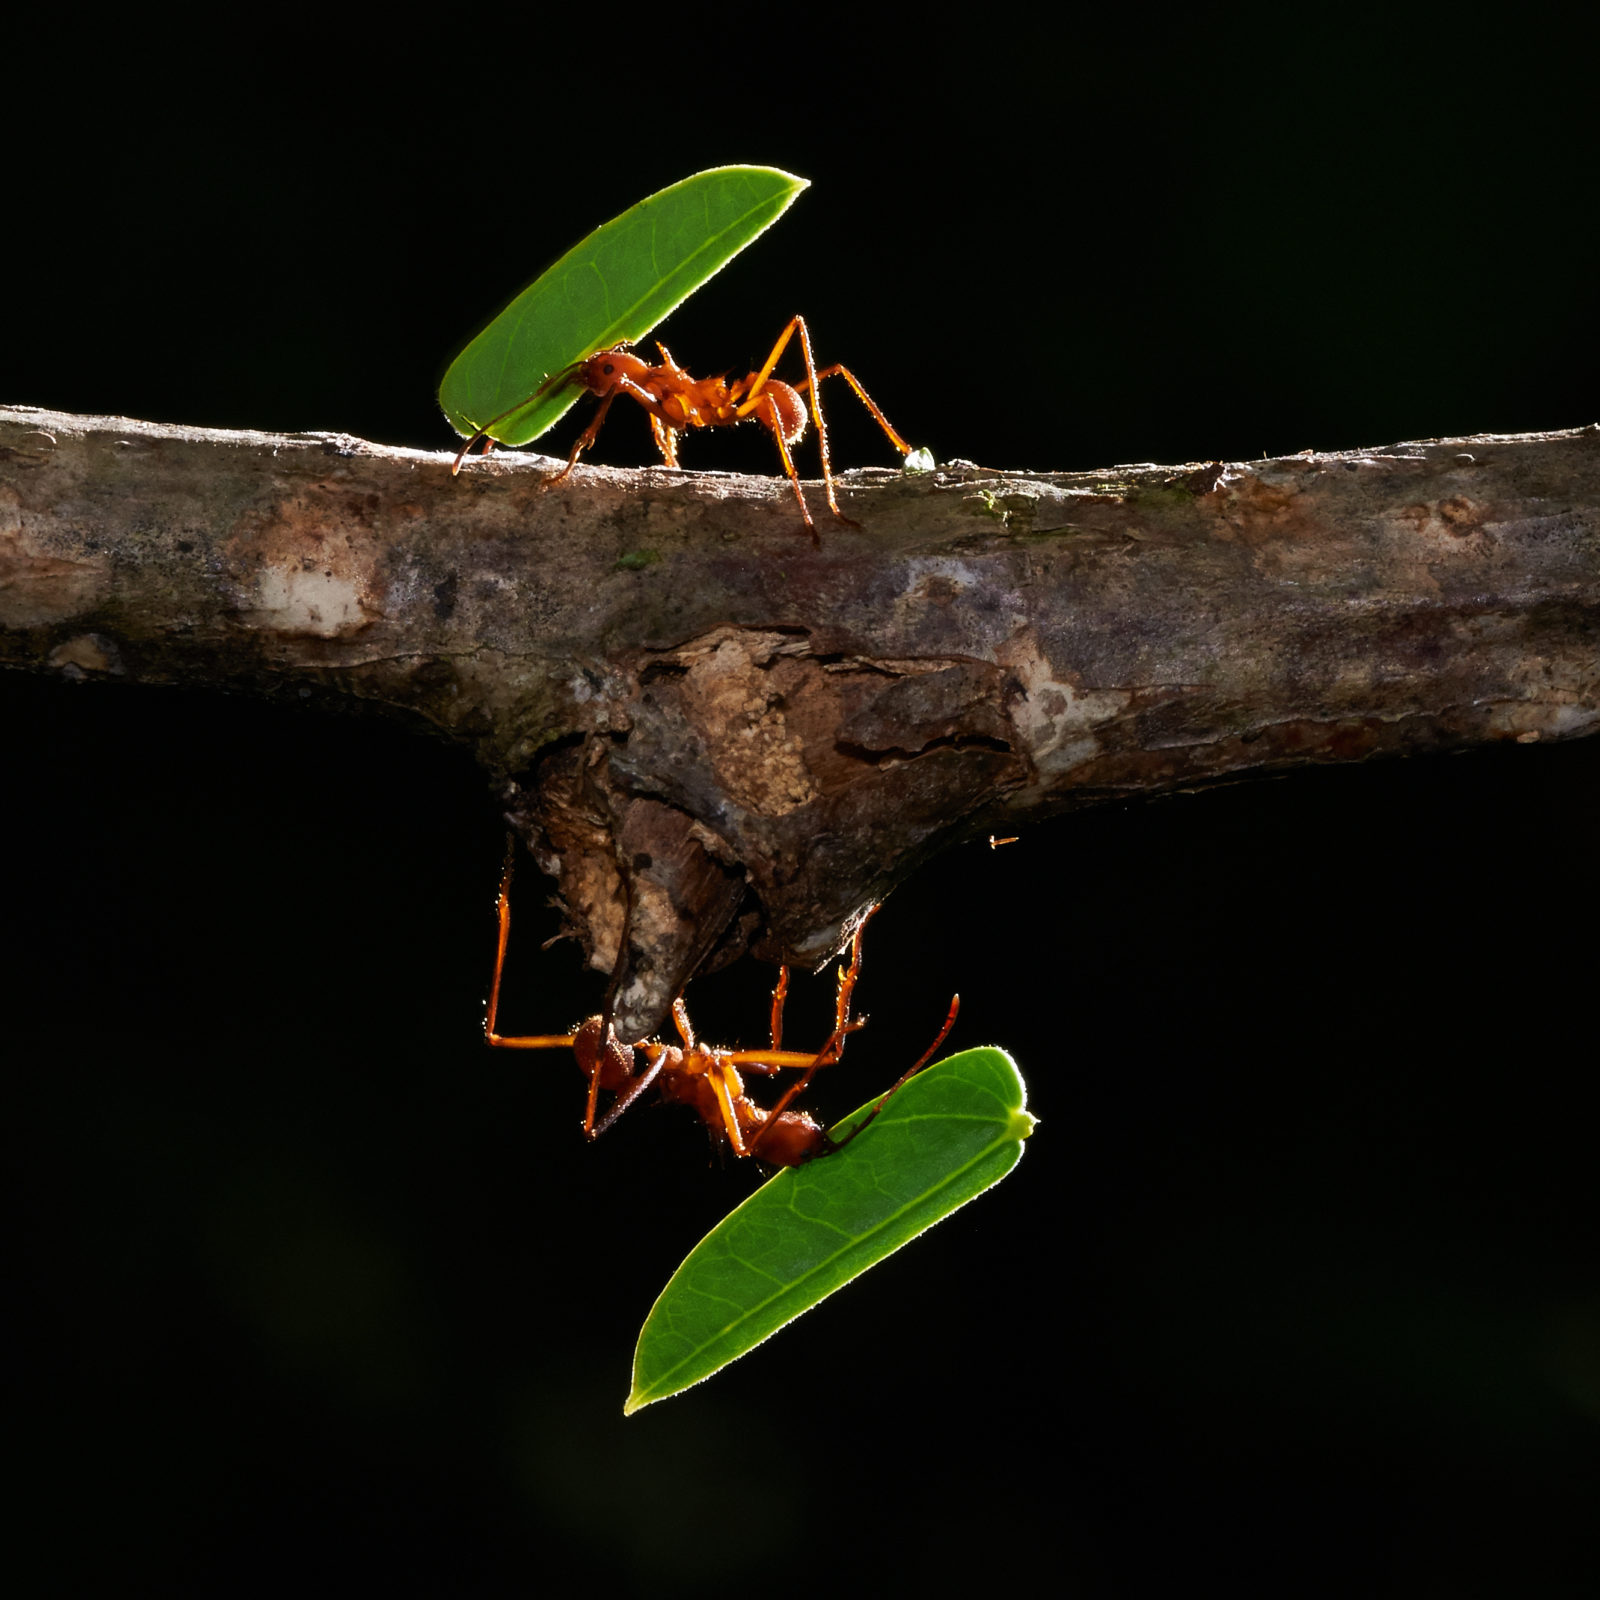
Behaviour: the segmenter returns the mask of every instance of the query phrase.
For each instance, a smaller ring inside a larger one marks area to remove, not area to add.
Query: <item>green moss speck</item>
[[[662,560],[659,552],[653,549],[643,549],[624,553],[616,562],[613,571],[642,571]]]

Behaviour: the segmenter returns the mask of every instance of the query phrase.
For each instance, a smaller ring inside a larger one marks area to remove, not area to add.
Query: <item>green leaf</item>
[[[545,433],[584,391],[571,385],[537,393],[545,379],[597,351],[641,338],[780,217],[809,181],[765,166],[728,166],[701,172],[653,195],[589,234],[512,301],[452,362],[439,388],[439,401],[451,425],[464,437],[483,433],[508,446],[522,445]]]
[[[627,1415],[703,1380],[995,1183],[1013,1168],[1036,1121],[1025,1109],[1026,1089],[1011,1057],[997,1048],[969,1050],[930,1067],[901,1088],[874,1122],[841,1153],[780,1172],[718,1225],[678,1268],[647,1317],[636,1350]],[[871,1107],[866,1107],[833,1130],[840,1135]]]

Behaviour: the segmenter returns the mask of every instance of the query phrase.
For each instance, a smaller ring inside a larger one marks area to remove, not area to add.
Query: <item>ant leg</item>
[[[860,526],[842,512],[838,504],[832,476],[826,426],[817,393],[817,378],[807,327],[802,316],[797,314],[783,330],[762,368],[747,381],[746,400],[739,408],[739,415],[749,415],[760,401],[765,401],[764,420],[778,441],[781,454],[798,498],[804,504],[775,403],[764,391],[773,370],[792,336],[799,331],[808,378],[795,389],[808,391],[812,418],[817,431],[825,491],[830,510],[841,523],[852,528]],[[820,544],[810,513],[806,510],[805,519],[815,544]]]
[[[603,398],[595,415],[588,426],[573,445],[565,466],[539,484],[542,491],[565,480],[573,470],[581,453],[594,444],[612,403],[619,391],[614,389]]]
[[[789,968],[783,964],[772,997],[772,1001],[769,1048],[762,1050],[726,1052],[727,1058],[732,1064],[765,1076],[786,1069],[803,1069],[810,1066],[815,1059],[813,1053],[782,1050],[783,1017],[789,982]]]
[[[839,507],[833,480],[826,426],[817,391],[818,381],[807,326],[802,316],[797,314],[784,329],[766,363],[756,376],[751,388],[751,393],[760,393],[791,337],[798,331],[807,373],[807,379],[795,386],[797,392],[806,391],[813,421],[817,432],[825,493],[832,514],[843,524],[856,529],[860,526],[845,515]]]
[[[687,1011],[686,1002],[680,997],[673,1002],[672,1012],[673,1020],[683,1046],[686,1051],[693,1051],[697,1048],[692,1026]]]
[[[903,455],[910,454],[912,449],[901,437],[849,369],[841,364],[834,364],[816,375],[816,384],[831,375],[842,374],[897,449]],[[813,381],[809,378],[795,387],[802,391]]]
[[[491,1047],[521,1049],[572,1048],[575,1034],[539,1036],[501,1036],[496,1029],[503,971],[508,945],[510,925],[509,891],[513,873],[515,838],[508,834],[506,856],[497,897],[498,938],[490,992],[486,1009],[484,1029],[486,1041]]]
[[[636,1075],[592,1130],[586,1126],[586,1136],[591,1140],[596,1139],[610,1128],[656,1078],[667,1058],[669,1048],[661,1045],[645,1070]],[[592,1081],[598,1083],[599,1073],[597,1068]]]
[[[747,1146],[742,1135],[735,1104],[744,1100],[744,1089],[738,1071],[725,1056],[710,1063],[706,1076],[718,1105],[725,1130],[736,1155],[742,1158],[752,1153],[756,1141]]]
[[[498,1008],[510,926],[509,890],[514,866],[514,836],[508,835],[506,857],[497,898],[498,939],[490,993],[485,1016],[485,1038],[490,1047],[516,1049],[574,1048],[576,1054],[577,1034],[526,1036],[504,1036],[497,1032]],[[585,1069],[589,1080],[584,1126],[586,1137],[595,1138],[646,1085],[627,1090],[625,1100],[609,1112],[601,1129],[595,1127],[595,1115],[602,1074],[608,1055],[608,1041],[601,1040],[595,1053],[592,1065]],[[648,1078],[653,1078],[660,1065],[659,1059],[648,1073]]]
[[[824,485],[828,504],[835,518],[853,528],[859,526],[843,514],[838,505],[831,470],[827,433],[818,393],[818,384],[808,330],[802,317],[797,314],[792,320],[791,327],[798,327],[807,374],[806,382],[796,387],[807,390],[813,419],[817,430]]]
[[[834,1154],[841,1150],[862,1132],[883,1110],[895,1093],[923,1069],[948,1036],[959,1014],[960,998],[958,994],[953,996],[950,1008],[943,1026],[933,1042],[923,1054],[891,1087],[867,1115],[847,1132],[842,1139],[828,1142],[827,1154]]]
[[[501,984],[510,928],[509,891],[514,865],[514,837],[508,834],[501,881],[498,888],[496,904],[498,929],[496,953],[484,1024],[486,1041],[493,1046],[500,1040],[496,1027]]]
[[[789,982],[789,967],[785,964],[780,966],[780,974],[772,995],[772,1003],[770,1029],[770,1048],[774,1053],[781,1049],[783,1017]]]
[[[840,971],[837,991],[835,1028],[827,1041],[771,1109],[761,1131],[751,1143],[752,1152],[759,1145],[762,1135],[775,1124],[778,1117],[807,1086],[818,1068],[831,1064],[840,1058],[848,1035],[864,1026],[864,1019],[850,1019],[849,1011],[862,963],[862,937],[866,924],[879,907],[874,903],[858,921],[852,939],[849,965]]]
[[[862,965],[862,941],[865,927],[880,908],[881,902],[874,902],[868,906],[857,921],[852,937],[852,957],[847,969],[841,971],[839,975],[835,1031],[840,1039],[839,1049],[842,1054],[844,1035],[860,1029],[864,1025],[864,1019],[849,1021],[849,1010]]]
[[[785,439],[781,420],[775,400],[768,392],[762,396],[764,411],[761,419],[768,428],[776,443],[786,472],[814,546],[820,548],[820,538],[809,509],[806,504],[798,475]],[[832,501],[832,492],[830,486],[829,497],[836,515],[841,515]]]
[[[749,382],[747,394],[755,394],[759,393],[772,373],[787,344],[797,328],[804,326],[801,318],[797,314],[780,334],[764,365]]]
[[[666,466],[673,468],[679,467],[678,453],[678,430],[673,428],[651,411],[650,420],[654,438]]]
[[[716,1101],[725,1131],[736,1155],[742,1157],[748,1154],[741,1132],[735,1104],[744,1098],[743,1085],[731,1053],[697,1046],[685,1003],[681,997],[673,1003],[672,1015],[683,1046],[684,1065],[693,1071],[702,1073]]]
[[[541,483],[542,490],[564,481],[573,469],[581,453],[594,444],[611,406],[618,395],[625,394],[639,403],[650,415],[653,433],[667,465],[674,467],[678,466],[677,456],[676,423],[662,412],[660,402],[643,387],[623,377],[605,394],[593,419],[573,446],[565,467]]]

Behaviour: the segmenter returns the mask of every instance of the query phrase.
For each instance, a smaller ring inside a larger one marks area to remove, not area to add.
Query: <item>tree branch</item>
[[[280,693],[331,692],[406,714],[471,747],[502,786],[509,815],[558,887],[626,1037],[653,1032],[688,979],[744,952],[814,963],[835,947],[858,910],[943,846],[1087,804],[1312,762],[1586,734],[1600,722],[1600,425],[1552,434],[1477,437],[1228,465],[1054,474],[999,473],[959,463],[923,477],[870,471],[839,480],[857,531],[821,521],[822,549],[810,547],[784,479],[586,468],[545,494],[546,457],[500,454],[450,477],[450,455],[383,448],[341,436],[221,432],[0,408],[0,663],[37,670]]]

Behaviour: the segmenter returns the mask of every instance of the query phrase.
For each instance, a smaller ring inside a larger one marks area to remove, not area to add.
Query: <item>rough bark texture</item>
[[[923,477],[870,471],[841,479],[841,499],[860,530],[822,523],[821,549],[806,541],[785,480],[588,468],[544,494],[545,457],[499,454],[450,477],[450,454],[388,449],[345,437],[229,433],[0,408],[0,663],[38,670],[296,694],[333,692],[396,709],[472,746],[504,792],[508,813],[559,890],[593,964],[612,975],[609,1003],[624,1037],[652,1033],[687,980],[746,951],[811,964],[831,952],[858,911],[942,846],[1087,804],[1309,762],[1586,734],[1600,722],[1600,425],[1556,434],[1478,437],[1255,462],[1060,474],[1001,473],[959,463]]]

